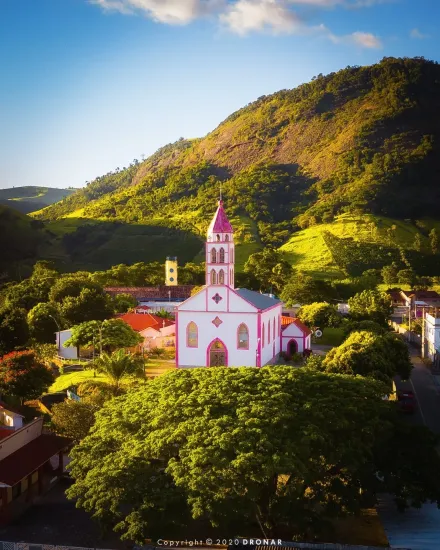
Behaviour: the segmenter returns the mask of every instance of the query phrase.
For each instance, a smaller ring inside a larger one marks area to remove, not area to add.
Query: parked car
[[[401,411],[408,413],[414,413],[417,407],[417,403],[416,398],[413,392],[408,390],[409,391],[402,391],[398,392],[397,397],[399,407]]]

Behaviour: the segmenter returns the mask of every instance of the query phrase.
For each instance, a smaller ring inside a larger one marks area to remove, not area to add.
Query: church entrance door
[[[209,359],[209,367],[220,366],[227,366],[226,359],[226,349],[223,343],[220,340],[216,340],[211,344],[208,355]]]

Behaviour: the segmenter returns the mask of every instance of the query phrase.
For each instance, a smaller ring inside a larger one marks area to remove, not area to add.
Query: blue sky
[[[85,182],[116,168],[126,166],[132,159],[150,155],[159,147],[180,138],[200,137],[211,131],[232,112],[260,96],[285,88],[292,88],[320,73],[324,74],[349,66],[375,63],[385,56],[421,56],[440,61],[439,0],[0,0],[0,187],[27,185],[45,185],[54,187],[83,186]]]

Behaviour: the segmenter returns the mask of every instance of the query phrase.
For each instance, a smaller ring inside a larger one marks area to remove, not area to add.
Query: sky
[[[58,187],[81,187],[96,177],[154,153],[158,148],[181,138],[204,137],[233,112],[260,96],[295,87],[321,73],[325,74],[353,65],[369,65],[389,56],[422,56],[440,62],[440,0],[0,0],[0,188],[27,185]]]

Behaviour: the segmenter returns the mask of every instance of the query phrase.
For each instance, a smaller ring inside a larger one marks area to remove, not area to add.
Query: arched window
[[[224,248],[220,248],[219,253],[219,263],[225,263],[225,252]]]
[[[187,347],[195,348],[198,347],[198,328],[196,324],[197,323],[191,322],[187,325]]]
[[[222,268],[219,272],[219,276],[218,281],[219,284],[224,284],[224,275],[225,275],[223,270]]]
[[[217,275],[215,270],[213,268],[211,271],[211,284],[213,285],[217,284]]]
[[[229,236],[227,233],[225,236],[225,240],[226,242],[229,241]]]
[[[229,284],[231,285],[233,281],[232,271],[232,267],[230,270],[229,279]]]
[[[230,263],[233,263],[234,261],[234,250],[235,249],[231,248],[230,253]]]
[[[273,338],[275,341],[276,333],[276,321],[274,316],[273,321]]]
[[[220,235],[218,233],[216,236],[216,241],[218,241],[218,243],[221,239]]]
[[[282,334],[281,333],[281,316],[279,316],[278,319],[278,335]]]
[[[270,343],[271,339],[271,328],[270,319],[268,322],[268,343]]]
[[[217,263],[217,255],[216,250],[217,249],[213,248],[211,250],[211,263]]]
[[[237,348],[240,349],[249,349],[249,332],[247,326],[243,323],[239,325],[237,335]]]
[[[264,349],[265,343],[265,326],[263,322],[262,327],[262,346]]]

